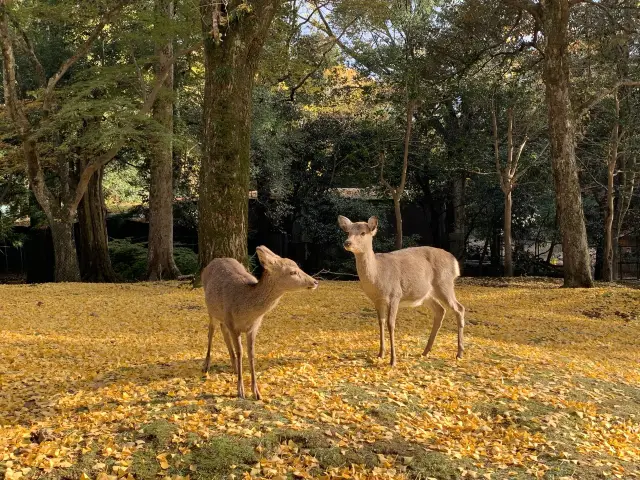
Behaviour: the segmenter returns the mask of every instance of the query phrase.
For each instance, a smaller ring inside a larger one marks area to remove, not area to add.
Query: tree
[[[173,42],[171,38],[165,44],[157,39],[155,73],[159,77],[164,70],[168,70],[163,85],[163,89],[158,96],[153,107],[152,117],[160,125],[151,141],[149,204],[148,274],[149,280],[171,279],[177,277],[180,273],[173,256],[173,138],[173,108],[174,70],[172,58],[173,54]],[[155,0],[156,24],[162,25],[164,20],[172,20],[174,13],[174,0]]]
[[[202,269],[215,257],[230,257],[246,264],[248,260],[247,249],[248,219],[248,195],[250,175],[250,150],[252,94],[260,54],[272,20],[280,4],[280,0],[259,0],[247,1],[233,0],[223,3],[200,0],[203,33],[205,37],[204,55],[205,63],[204,132],[204,145],[201,165],[198,208],[199,216],[199,255]]]
[[[81,277],[74,240],[73,225],[79,206],[95,174],[114,158],[132,137],[138,135],[170,69],[166,68],[154,77],[150,92],[125,105],[110,98],[102,98],[100,92],[106,89],[130,91],[121,80],[122,72],[111,72],[112,76],[107,75],[108,69],[100,69],[99,85],[89,84],[81,79],[74,85],[72,71],[85,58],[108,25],[114,22],[127,2],[123,0],[113,3],[108,12],[81,9],[77,26],[81,31],[88,22],[88,18],[99,18],[84,41],[69,53],[64,51],[64,59],[53,75],[48,78],[34,48],[28,48],[41,87],[36,93],[38,102],[31,102],[28,112],[21,97],[16,77],[16,63],[13,50],[13,37],[15,32],[26,38],[25,43],[32,45],[17,16],[11,16],[6,2],[0,3],[0,41],[2,45],[5,102],[18,135],[21,151],[31,190],[47,218],[51,230],[55,255],[55,281],[79,281]],[[76,133],[83,130],[98,132],[83,149],[90,153],[90,160],[72,163],[68,159],[68,143],[78,138]],[[77,4],[60,2],[60,4],[46,5],[40,14],[45,22],[48,8],[58,9],[54,18],[60,18],[65,10],[75,11]],[[166,62],[170,66],[177,56],[194,49],[198,45],[189,47]],[[63,139],[59,138],[64,128],[75,133]],[[102,120],[98,128],[88,128],[98,116]],[[105,122],[113,128],[112,135],[105,135]],[[102,108],[100,115],[96,115],[95,108]],[[21,4],[12,4],[12,7],[19,8]],[[10,20],[16,32],[10,29]]]
[[[516,150],[513,137],[514,116],[512,107],[507,108],[507,142],[506,163],[503,167],[500,157],[500,146],[495,101],[492,106],[492,117],[494,141],[495,163],[496,169],[500,182],[501,189],[505,197],[504,206],[504,225],[503,229],[504,245],[504,275],[508,277],[513,277],[513,270],[512,253],[513,255],[511,226],[512,222],[512,193],[518,180],[522,173],[517,171],[520,158],[528,140],[528,134],[525,133],[523,140]]]
[[[415,101],[411,100],[407,103],[406,112],[406,122],[403,152],[403,161],[399,185],[395,188],[384,178],[384,167],[385,155],[383,151],[381,158],[380,179],[383,184],[391,195],[393,200],[396,224],[395,245],[396,250],[401,249],[403,246],[401,199],[405,192],[411,136],[415,106]]]

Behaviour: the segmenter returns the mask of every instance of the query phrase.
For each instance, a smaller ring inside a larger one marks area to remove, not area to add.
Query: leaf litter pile
[[[460,301],[467,307],[466,357],[455,361],[455,320],[448,314],[430,358],[420,358],[432,322],[428,308],[400,310],[397,331],[398,366],[394,369],[376,358],[378,341],[376,313],[355,282],[323,282],[318,291],[289,294],[266,318],[257,340],[257,369],[264,401],[235,399],[235,381],[220,332],[216,331],[211,373],[205,379],[200,371],[205,350],[207,319],[202,290],[172,283],[127,285],[55,284],[36,286],[0,286],[0,478],[94,479],[329,478],[438,478],[552,478],[557,479],[640,478],[640,290],[621,287],[567,290],[550,281],[477,282],[462,281],[457,290]]]

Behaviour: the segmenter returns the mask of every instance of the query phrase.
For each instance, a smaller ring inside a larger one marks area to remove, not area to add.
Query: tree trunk
[[[205,41],[204,144],[200,174],[199,201],[199,256],[201,269],[216,257],[230,257],[248,265],[248,195],[250,175],[250,148],[252,91],[260,53],[271,21],[279,4],[278,0],[265,0],[252,2],[253,11],[249,12],[237,12],[238,17],[225,23],[220,29],[220,19],[238,7],[239,2],[232,1],[221,11],[221,5],[209,0],[201,0],[200,7]]]
[[[399,195],[394,195],[393,198],[394,209],[396,225],[395,246],[396,250],[402,249],[403,244],[402,223],[402,218],[401,203]]]
[[[51,231],[54,249],[55,260],[54,269],[54,277],[56,282],[78,282],[81,280],[73,232],[73,221],[69,216],[68,218],[50,219],[49,223]]]
[[[552,163],[556,197],[556,204],[562,240],[565,287],[593,287],[589,252],[575,152],[575,127],[570,97],[568,44],[569,40],[569,0],[554,0],[546,3],[544,19],[546,42],[544,62],[544,78],[548,111]]]
[[[173,256],[173,141],[173,107],[174,67],[172,63],[173,51],[172,41],[156,47],[157,62],[155,67],[157,77],[166,69],[170,69],[164,81],[162,90],[155,101],[152,114],[153,118],[159,125],[159,129],[150,143],[151,156],[150,169],[149,214],[148,257],[148,279],[152,281],[176,278],[180,273]],[[156,0],[156,15],[165,20],[173,18],[174,12],[174,0]]]
[[[507,277],[513,277],[514,272],[512,258],[513,258],[512,237],[511,229],[512,221],[512,192],[508,191],[505,195],[504,214],[504,275]]]
[[[450,246],[450,251],[459,261],[463,260],[465,252],[465,225],[466,221],[465,216],[465,204],[464,193],[466,181],[466,177],[463,173],[459,173],[453,181],[452,189],[453,191],[452,203],[453,225],[453,231],[449,234]]]
[[[614,257],[613,227],[615,210],[614,180],[618,157],[619,127],[618,119],[619,113],[619,105],[617,95],[616,96],[616,112],[618,115],[615,120],[615,124],[612,132],[609,156],[607,160],[607,182],[606,205],[606,212],[604,230],[604,255],[603,272],[602,276],[604,281],[609,282],[613,281]]]
[[[116,276],[111,263],[108,247],[108,239],[106,223],[106,209],[104,205],[103,190],[102,191],[103,168],[97,174],[93,176],[82,199],[78,208],[78,220],[79,224],[78,247],[81,276],[82,280],[88,282],[116,282]]]

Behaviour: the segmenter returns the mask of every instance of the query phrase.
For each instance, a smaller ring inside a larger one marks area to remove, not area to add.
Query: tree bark
[[[230,1],[226,6],[207,0],[201,0],[200,7],[205,42],[204,145],[201,165],[198,209],[199,213],[199,256],[201,269],[216,257],[231,257],[247,265],[248,205],[252,92],[260,54],[270,24],[281,0],[257,0],[250,2],[251,11],[240,10],[243,4],[238,0]],[[220,23],[226,17],[223,28]]]
[[[620,105],[617,93],[615,96],[616,112],[615,123],[612,130],[611,139],[607,161],[607,181],[606,204],[606,212],[604,230],[604,259],[602,277],[604,281],[609,282],[613,281],[614,259],[614,250],[613,227],[615,211],[615,197],[614,184],[616,168],[618,164],[618,155],[620,135],[620,123],[619,125]]]
[[[51,231],[54,250],[55,261],[54,268],[54,277],[56,282],[78,282],[81,280],[73,232],[73,220],[70,216],[57,215],[55,219],[49,217],[49,223]]]
[[[512,192],[508,191],[505,195],[504,212],[504,233],[503,231],[504,239],[504,275],[511,278],[514,274],[513,267],[513,256],[511,227],[512,225]]]
[[[548,110],[551,152],[554,182],[556,193],[556,205],[562,238],[564,283],[564,287],[593,287],[589,252],[575,150],[575,126],[570,96],[570,80],[569,68],[570,60],[568,52],[569,38],[569,21],[570,5],[569,0],[551,0],[546,3],[543,17],[546,43],[543,72]]]
[[[163,88],[154,103],[152,117],[158,123],[159,129],[150,142],[151,158],[150,167],[149,215],[148,258],[148,279],[152,281],[176,278],[180,273],[173,256],[173,140],[173,95],[174,83],[173,46],[172,41],[156,47],[157,62],[155,66],[156,76],[159,77],[165,69],[169,70],[163,83]],[[168,19],[174,18],[174,0],[156,0],[156,15]]]
[[[81,276],[82,280],[88,282],[116,282],[116,275],[111,263],[108,247],[108,239],[106,221],[106,209],[104,203],[102,184],[104,170],[102,168],[91,180],[78,208],[78,220],[79,226],[77,239]]]
[[[466,176],[463,172],[457,172],[456,178],[452,180],[452,199],[451,206],[453,217],[453,230],[449,235],[450,251],[459,261],[463,261],[465,254],[465,245],[466,215],[465,198]]]

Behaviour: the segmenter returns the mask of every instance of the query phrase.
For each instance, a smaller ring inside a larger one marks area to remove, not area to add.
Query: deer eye
[[[297,275],[297,271],[293,270],[291,272],[290,270],[290,275],[292,276]]]

